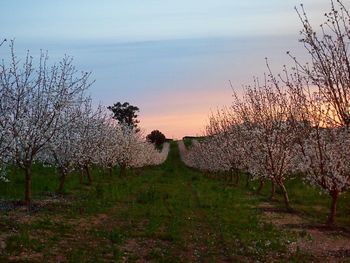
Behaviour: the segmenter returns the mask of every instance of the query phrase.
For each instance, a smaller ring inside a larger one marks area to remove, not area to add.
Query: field
[[[299,179],[290,180],[287,185],[295,212],[286,214],[278,199],[272,202],[268,200],[269,188],[265,187],[261,195],[254,194],[257,184],[251,183],[247,187],[245,177],[241,175],[240,186],[235,186],[221,180],[210,179],[201,172],[188,168],[181,162],[176,142],[173,142],[166,162],[160,166],[129,170],[126,176],[121,178],[115,169],[112,178],[98,169],[93,170],[94,180],[92,185],[80,185],[79,176],[71,175],[68,179],[65,195],[53,195],[57,182],[53,169],[36,166],[34,174],[34,204],[31,212],[9,200],[16,200],[22,197],[23,181],[20,171],[12,171],[9,183],[0,183],[1,204],[0,239],[0,262],[7,262],[192,262],[254,262],[289,261],[293,262],[326,260],[339,261],[349,260],[349,232],[350,218],[349,195],[340,197],[337,220],[340,226],[329,229],[323,226],[328,211],[329,201],[326,197],[321,199],[317,191],[301,183]]]
[[[149,3],[144,1],[66,1],[54,6],[48,2],[28,4],[14,0],[2,5],[2,30],[0,41],[0,262],[217,262],[350,262],[350,13],[349,0],[306,0],[292,8],[286,1],[178,1]]]

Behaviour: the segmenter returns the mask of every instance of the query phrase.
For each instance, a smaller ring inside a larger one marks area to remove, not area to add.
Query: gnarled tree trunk
[[[125,165],[124,163],[120,165],[120,176],[123,177],[126,175],[126,163]]]
[[[334,225],[335,221],[336,211],[338,198],[339,196],[339,192],[335,190],[331,192],[331,196],[332,200],[331,204],[330,213],[327,222],[328,225]]]
[[[84,170],[81,166],[80,168],[80,173],[79,178],[80,184],[83,184],[84,172]]]
[[[235,185],[238,186],[239,184],[240,178],[239,173],[236,169],[235,174]]]
[[[257,194],[260,194],[262,190],[265,183],[265,181],[261,179],[260,182],[259,186],[257,190]]]
[[[25,200],[24,198],[25,203],[27,206],[29,208],[31,204],[32,192],[32,188],[31,190],[32,184],[32,164],[27,164],[25,168]]]
[[[245,187],[248,188],[249,188],[250,182],[250,175],[248,174],[246,174],[246,183]]]
[[[63,192],[66,179],[66,174],[62,169],[60,172],[59,185],[57,190],[56,191],[57,193],[62,194]]]
[[[288,194],[287,190],[282,182],[279,182],[279,187],[281,188],[284,200],[285,206],[287,210],[292,210],[290,206],[290,203]]]
[[[92,178],[89,167],[88,165],[85,165],[84,169],[85,169],[88,180],[88,184],[91,185],[93,180],[92,179]]]
[[[270,200],[274,200],[276,191],[276,187],[275,182],[271,180],[271,187]]]

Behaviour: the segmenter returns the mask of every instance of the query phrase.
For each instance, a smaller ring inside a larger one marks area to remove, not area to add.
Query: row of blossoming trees
[[[285,181],[296,174],[300,174],[305,180],[321,189],[330,195],[332,202],[328,223],[333,224],[335,219],[337,200],[340,195],[349,189],[350,185],[350,57],[348,52],[350,36],[350,15],[342,3],[338,1],[332,4],[332,10],[326,14],[326,20],[318,33],[313,29],[303,8],[297,11],[303,26],[301,41],[310,54],[310,63],[304,65],[291,55],[294,67],[290,68],[284,67],[282,74],[274,75],[267,62],[268,73],[260,83],[257,78],[252,85],[243,87],[243,94],[234,93],[232,106],[218,111],[211,116],[206,131],[207,139],[194,144],[185,159],[187,165],[211,172],[233,172],[237,170],[247,171],[252,178],[260,180],[261,185],[266,181],[272,181],[272,197],[276,186],[283,194],[286,207],[290,209],[288,194]]]
[[[82,177],[86,176],[91,184],[92,180],[90,169],[93,164],[110,170],[118,164],[123,175],[127,167],[138,167],[163,163],[168,153],[161,153],[143,138],[141,133],[128,125],[118,124],[107,115],[101,107],[93,107],[91,100],[86,94],[92,82],[89,81],[90,73],[78,72],[73,65],[71,58],[65,57],[59,63],[50,65],[46,54],[41,54],[39,61],[35,62],[29,53],[22,62],[16,56],[11,42],[9,59],[3,61],[0,67],[0,158],[1,180],[8,180],[6,173],[9,166],[16,166],[22,169],[25,177],[25,202],[30,205],[31,199],[32,168],[34,163],[38,162],[51,165],[57,168],[59,179],[58,191],[63,191],[65,180],[68,174],[75,170],[80,171]]]

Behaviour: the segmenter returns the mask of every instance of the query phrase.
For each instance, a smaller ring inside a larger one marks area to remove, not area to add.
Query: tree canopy
[[[126,125],[133,128],[134,129],[138,130],[137,124],[139,123],[139,120],[137,120],[138,114],[137,116],[137,112],[139,112],[139,108],[128,103],[129,102],[120,103],[122,102],[118,102],[113,105],[107,107],[113,114],[112,118],[118,121],[119,124]]]
[[[148,135],[147,136],[147,140],[152,143],[154,144],[158,147],[162,145],[166,140],[166,138],[164,134],[158,130],[154,130]]]

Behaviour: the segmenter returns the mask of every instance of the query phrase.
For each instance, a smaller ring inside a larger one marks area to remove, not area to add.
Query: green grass
[[[192,145],[192,141],[195,140],[199,142],[204,140],[207,137],[203,136],[196,136],[198,137],[192,136],[185,136],[184,138],[183,136],[183,141],[187,149],[189,149]]]
[[[269,194],[269,186],[264,187],[262,195],[258,196],[254,194],[255,182],[246,189],[244,179],[239,187],[228,186],[224,181],[208,179],[200,172],[186,167],[181,163],[176,143],[172,143],[168,159],[162,166],[129,170],[127,176],[120,178],[116,168],[112,178],[95,168],[93,170],[94,185],[79,185],[79,175],[73,174],[67,179],[66,194],[63,199],[29,216],[22,212],[0,214],[0,233],[6,233],[6,250],[0,254],[0,261],[7,261],[10,256],[20,257],[18,261],[52,261],[59,257],[68,262],[118,262],[123,259],[132,262],[142,259],[146,259],[153,262],[182,262],[203,261],[207,262],[230,261],[236,262],[255,261],[286,261],[290,260],[303,261],[307,255],[295,255],[291,259],[287,252],[287,245],[297,238],[296,234],[286,230],[280,230],[271,224],[261,220],[261,210],[257,207],[262,201],[266,201]],[[288,182],[292,206],[306,214],[317,222],[327,213],[328,201],[326,197],[320,197],[317,191],[304,185],[298,179]],[[36,165],[34,169],[33,190],[35,200],[47,199],[46,192],[51,192],[56,189],[58,182],[54,169]],[[11,171],[9,184],[0,183],[0,196],[4,199],[17,199],[23,197],[23,175],[18,171]],[[343,196],[339,204],[339,223],[348,224],[349,220],[346,216],[349,212],[348,196]],[[42,257],[36,259],[29,256],[38,252]],[[30,220],[20,220],[28,216]]]
[[[299,176],[286,181],[286,186],[289,196],[292,208],[297,212],[304,216],[316,224],[324,224],[327,220],[331,203],[331,199],[329,195],[318,188],[311,186],[303,181]],[[350,202],[349,204],[350,196],[350,192],[347,192],[339,197],[337,208],[336,223],[340,226],[346,228],[350,226]],[[262,190],[260,198],[261,201],[269,201],[271,187],[270,183],[267,183]],[[282,208],[284,207],[283,199],[281,192],[277,189],[276,201],[274,204]],[[251,190],[253,191],[258,188],[258,182],[251,183]]]
[[[183,141],[186,148],[189,149],[192,145],[192,139],[188,138],[185,138]]]

